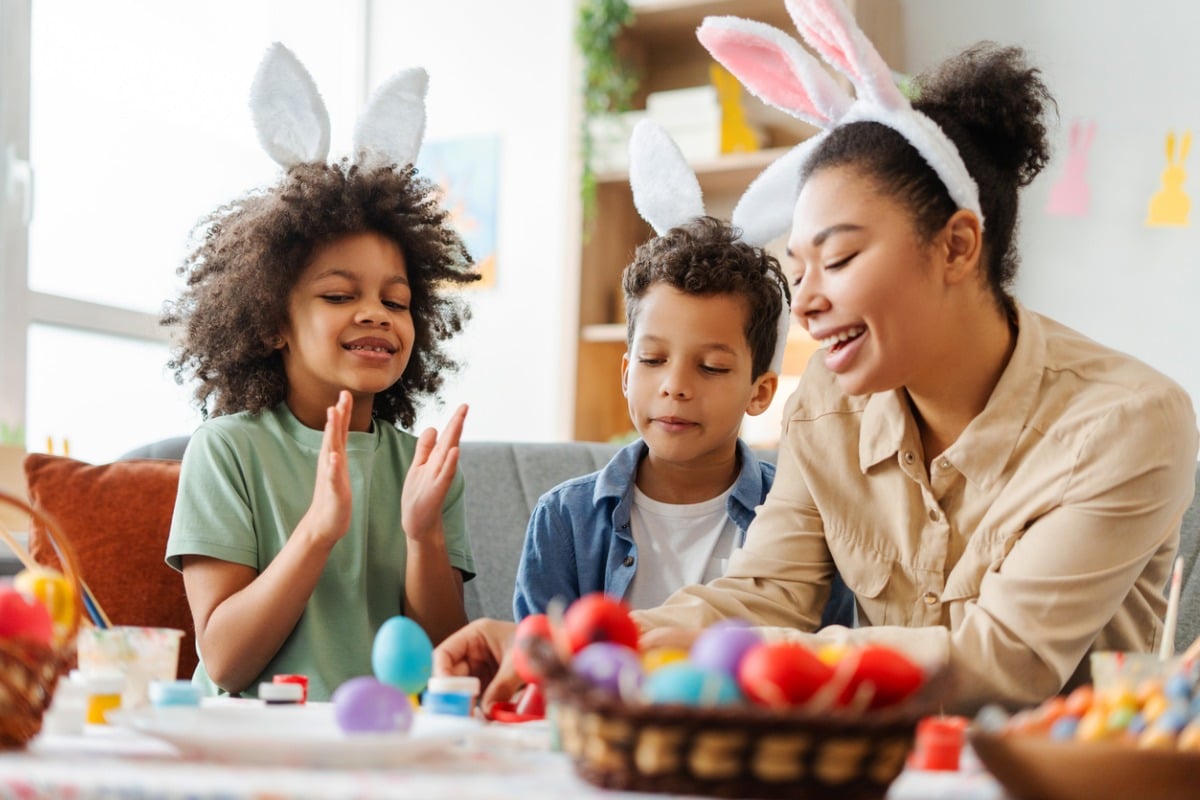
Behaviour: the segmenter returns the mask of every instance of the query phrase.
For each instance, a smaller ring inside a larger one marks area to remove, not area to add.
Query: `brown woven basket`
[[[0,640],[0,749],[21,748],[40,731],[44,712],[49,705],[59,677],[67,672],[74,663],[76,635],[82,610],[82,597],[77,559],[72,548],[56,522],[45,513],[37,510],[16,496],[0,491],[0,505],[14,506],[45,527],[59,554],[64,576],[74,589],[75,611],[67,636],[56,646],[50,647],[26,641]]]
[[[626,703],[574,674],[547,648],[533,642],[529,657],[544,675],[544,686],[563,750],[571,756],[578,774],[593,785],[622,790],[747,798],[808,798],[869,799],[883,798],[893,780],[898,776],[912,747],[917,720],[936,711],[949,690],[946,672],[931,675],[917,694],[898,707],[873,711],[866,715],[831,712],[780,711],[757,706],[704,708]]]

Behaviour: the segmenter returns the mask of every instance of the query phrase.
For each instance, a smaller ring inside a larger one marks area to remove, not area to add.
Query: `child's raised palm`
[[[442,507],[457,469],[459,443],[467,409],[463,404],[456,411],[440,436],[433,428],[427,429],[418,438],[412,463],[405,478],[401,499],[401,521],[407,537],[416,540],[424,540],[442,530]]]
[[[336,405],[329,408],[318,462],[312,502],[305,516],[313,531],[323,540],[334,542],[341,539],[349,529],[352,512],[352,494],[346,455],[346,449],[353,401],[349,392],[342,390]]]

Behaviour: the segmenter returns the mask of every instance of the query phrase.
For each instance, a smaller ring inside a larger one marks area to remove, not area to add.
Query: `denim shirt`
[[[514,593],[514,616],[518,621],[531,614],[544,613],[549,602],[558,596],[568,603],[588,593],[601,591],[613,597],[624,598],[637,568],[637,550],[630,527],[635,481],[638,466],[648,447],[641,438],[618,451],[602,470],[564,482],[542,496],[533,512],[527,530]],[[745,532],[774,482],[775,466],[759,459],[740,438],[736,444],[740,469],[725,510],[739,531],[738,546],[744,542]],[[839,623],[852,625],[853,599],[837,577],[824,621],[825,625],[837,600]]]

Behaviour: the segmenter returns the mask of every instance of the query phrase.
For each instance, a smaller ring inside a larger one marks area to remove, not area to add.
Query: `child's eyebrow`
[[[710,351],[714,350],[728,353],[735,356],[737,352],[735,348],[723,342],[710,342],[700,345],[700,349]],[[656,344],[669,343],[669,339],[649,334],[641,337],[641,341]]]
[[[340,268],[331,268],[315,276],[312,280],[319,281],[331,277],[341,277],[356,283],[361,277],[352,271]],[[396,275],[387,279],[384,283],[391,284],[398,284],[409,285],[408,277],[401,275]]]

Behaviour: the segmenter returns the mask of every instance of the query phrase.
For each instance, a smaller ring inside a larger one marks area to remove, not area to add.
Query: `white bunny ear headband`
[[[643,119],[635,127],[630,139],[630,182],[635,206],[640,214],[660,235],[677,226],[704,216],[706,212],[699,183],[694,171],[667,132],[651,120]],[[787,206],[795,197],[794,191],[789,198],[768,187],[759,190],[759,202],[745,202],[754,190],[753,184],[732,213],[731,223],[742,232],[741,239],[750,245],[760,248],[787,230],[790,224],[790,213],[770,218],[757,216],[757,206]],[[781,373],[791,315],[785,287],[781,285],[782,307],[777,326],[776,345],[769,368],[777,374]]]
[[[325,163],[331,141],[329,115],[311,76],[293,53],[277,41],[269,49],[259,66],[251,86],[250,107],[259,142],[272,159],[287,169],[306,163]],[[424,134],[425,116],[424,100],[428,81],[426,72],[419,67],[398,72],[376,89],[356,123],[353,139],[354,163],[364,166],[406,165],[415,162]]]
[[[751,203],[755,207],[744,211],[773,226],[781,215],[790,226],[791,204],[777,202],[781,194],[788,194],[793,202],[799,193],[801,169],[819,142],[836,126],[859,121],[872,121],[885,125],[902,135],[933,169],[958,207],[972,211],[984,224],[978,189],[954,144],[935,121],[915,110],[896,86],[889,68],[839,0],[785,0],[786,7],[804,40],[832,66],[848,78],[856,90],[856,99],[850,97],[800,44],[784,32],[763,23],[735,17],[707,17],[696,33],[707,50],[761,100],[823,130],[821,134],[806,140],[766,169],[753,183],[740,204]]]

